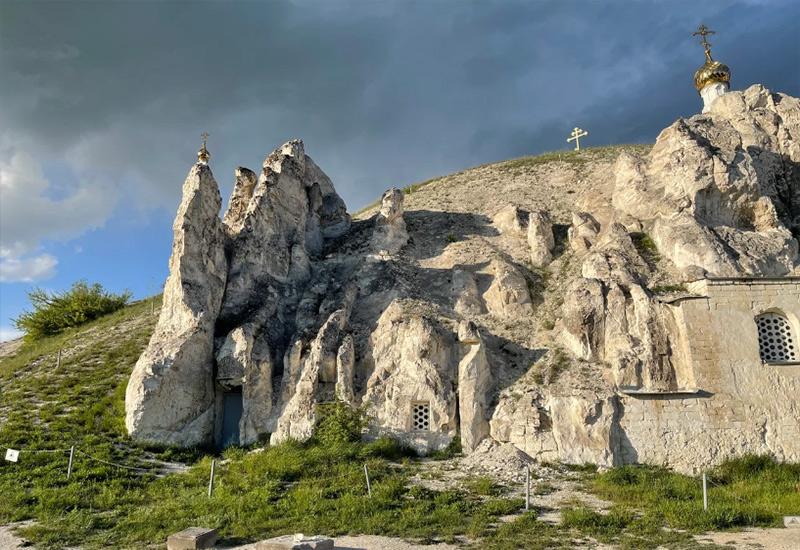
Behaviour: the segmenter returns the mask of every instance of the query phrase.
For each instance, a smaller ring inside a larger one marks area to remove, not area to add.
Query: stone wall
[[[768,311],[779,312],[786,316],[792,325],[795,343],[800,332],[800,277],[774,278],[705,279],[690,284],[690,290],[697,296],[681,299],[667,305],[672,309],[679,328],[679,334],[673,344],[682,347],[693,370],[686,379],[694,381],[695,387],[679,388],[678,392],[659,394],[623,394],[620,398],[621,458],[624,463],[641,462],[668,465],[682,471],[697,472],[726,458],[747,453],[770,453],[780,460],[800,461],[800,362],[792,364],[761,364],[755,316]]]

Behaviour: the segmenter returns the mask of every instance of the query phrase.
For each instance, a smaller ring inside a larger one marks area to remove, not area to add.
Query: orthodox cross
[[[701,43],[704,48],[706,57],[708,61],[712,61],[711,54],[711,44],[708,42],[706,36],[714,34],[716,32],[711,30],[702,23],[698,28],[698,30],[691,35],[694,36],[701,36]]]
[[[575,141],[576,144],[575,149],[577,151],[581,150],[580,149],[579,139],[584,136],[588,135],[588,132],[581,129],[576,126],[571,133],[571,137],[567,139],[567,142]]]
[[[207,140],[209,136],[208,132],[203,132],[201,135],[203,141],[202,146],[197,155],[198,157],[198,162],[203,164],[207,164],[210,158],[210,154],[207,149]]]

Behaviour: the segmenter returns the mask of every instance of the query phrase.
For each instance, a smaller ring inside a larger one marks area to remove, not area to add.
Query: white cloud
[[[16,257],[6,250],[0,248],[0,282],[8,283],[13,282],[31,282],[51,278],[55,273],[55,269],[58,263],[57,259],[53,256],[49,254],[43,254],[27,257]]]
[[[4,342],[18,338],[24,334],[22,332],[16,329],[8,327],[0,327],[0,342]]]
[[[48,195],[52,190],[51,184],[45,177],[39,164],[27,152],[12,149],[10,153],[0,158],[0,282],[23,281],[28,282],[48,278],[54,274],[57,261],[51,254],[38,253],[43,239],[64,241],[78,236],[88,230],[102,225],[111,213],[115,202],[115,193],[110,193],[107,186],[96,183],[82,183],[67,189],[64,197],[54,198]]]

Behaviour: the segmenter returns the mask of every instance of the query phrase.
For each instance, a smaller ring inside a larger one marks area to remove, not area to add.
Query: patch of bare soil
[[[800,549],[800,529],[774,528],[752,528],[737,532],[715,532],[696,536],[695,539],[700,543],[711,543],[738,549],[792,550]]]
[[[460,547],[442,543],[433,545],[423,545],[411,543],[398,538],[370,535],[360,535],[356,536],[350,536],[336,537],[334,540],[335,550],[444,550],[455,550]],[[257,546],[257,542],[247,545],[230,548],[229,550],[255,550]]]
[[[559,524],[561,507],[584,506],[597,511],[607,510],[612,504],[582,490],[580,481],[583,473],[556,466],[538,463],[510,444],[498,444],[486,439],[472,455],[441,461],[423,461],[418,473],[412,477],[412,482],[434,490],[443,490],[462,487],[466,488],[478,477],[488,477],[500,486],[504,497],[511,498],[524,498],[526,491],[526,468],[530,467],[531,477],[530,508],[540,510],[540,520]],[[507,516],[503,521],[511,521],[518,516]]]
[[[24,540],[16,535],[14,531],[16,528],[28,525],[33,522],[21,522],[19,523],[14,523],[6,525],[0,525],[0,549],[5,550],[15,550],[29,547],[28,543]]]

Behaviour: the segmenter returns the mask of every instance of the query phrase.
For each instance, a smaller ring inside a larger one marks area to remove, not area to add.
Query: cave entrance
[[[242,391],[241,387],[237,387],[224,391],[223,396],[222,429],[220,444],[221,449],[234,445],[238,445],[240,441],[240,422],[243,411],[243,406]]]

